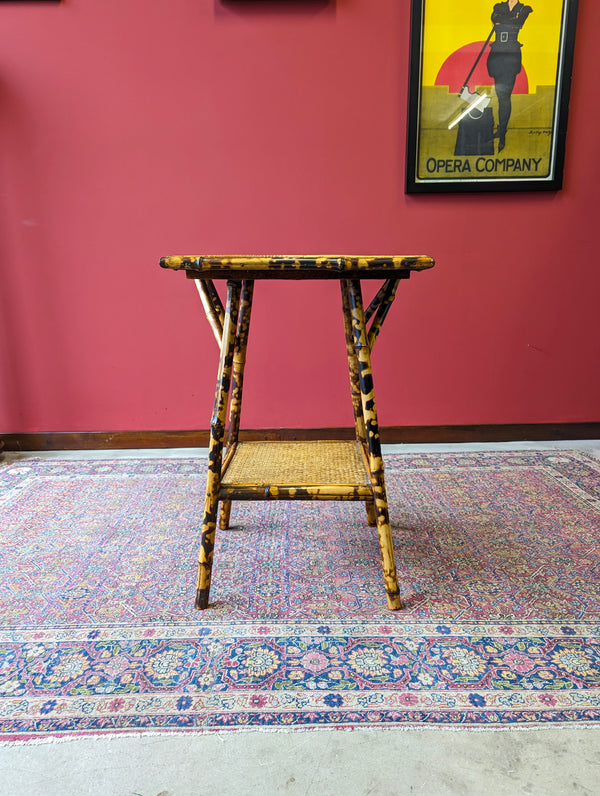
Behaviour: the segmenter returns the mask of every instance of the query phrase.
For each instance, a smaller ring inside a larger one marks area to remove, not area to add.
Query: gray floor
[[[269,732],[237,732],[206,735],[121,737],[109,739],[83,739],[53,744],[0,747],[0,796],[59,796],[66,795],[115,796],[208,796],[292,794],[400,796],[404,794],[487,794],[494,796],[525,794],[600,794],[600,728],[514,731],[385,730]],[[547,448],[581,449],[600,457],[600,441],[569,441],[558,443],[511,443],[476,445],[387,446],[387,452]],[[47,457],[82,456],[125,456],[206,455],[205,451],[176,450],[42,454]],[[10,458],[25,458],[34,454],[9,454]]]
[[[278,733],[244,732],[217,735],[104,740],[88,739],[51,745],[17,747],[0,750],[0,792],[6,796],[26,794],[80,794],[138,796],[187,796],[271,794],[360,795],[393,796],[403,794],[489,794],[495,796],[522,794],[596,794],[600,792],[600,731],[592,729],[506,732],[436,731],[327,731]]]

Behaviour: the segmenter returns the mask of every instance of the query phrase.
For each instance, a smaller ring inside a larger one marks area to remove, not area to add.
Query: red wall
[[[217,350],[192,283],[157,266],[160,255],[195,253],[425,253],[437,258],[437,268],[404,282],[373,357],[382,425],[600,421],[599,268],[595,245],[599,190],[597,47],[600,3],[581,1],[564,188],[557,194],[406,196],[403,189],[410,3],[406,0],[338,0],[329,4],[290,2],[220,4],[219,0],[65,0],[60,4],[0,3],[0,432],[206,428],[211,413]],[[250,342],[243,423],[247,427],[351,425],[338,284],[284,283],[258,286]]]

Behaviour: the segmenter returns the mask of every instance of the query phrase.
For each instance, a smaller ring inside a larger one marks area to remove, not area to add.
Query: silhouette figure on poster
[[[458,119],[450,125],[450,129],[458,123],[458,131],[455,148],[455,155],[494,155],[494,139],[498,139],[498,153],[504,149],[508,124],[511,115],[512,105],[511,97],[517,76],[522,69],[521,50],[522,45],[518,40],[518,33],[533,9],[515,0],[509,0],[494,5],[492,15],[493,27],[466,79],[458,97],[468,104]],[[492,110],[489,106],[490,98],[485,94],[470,90],[468,84],[489,43],[490,51],[487,61],[488,74],[493,78],[498,104],[498,125],[494,132],[494,120]],[[490,45],[491,37],[496,38]]]
[[[490,51],[487,61],[488,74],[493,78],[498,104],[498,125],[494,134],[498,141],[498,153],[504,149],[507,129],[512,109],[511,97],[516,78],[522,69],[521,44],[518,40],[518,34],[533,9],[517,0],[508,0],[494,5],[491,17],[494,27],[495,40],[490,44]]]

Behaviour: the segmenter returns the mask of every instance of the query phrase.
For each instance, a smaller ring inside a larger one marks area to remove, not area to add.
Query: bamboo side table
[[[371,352],[395,297],[399,281],[410,277],[411,272],[432,268],[434,260],[426,256],[356,257],[352,256],[171,256],[161,258],[160,265],[166,269],[182,270],[195,281],[207,317],[220,349],[220,356],[213,414],[211,420],[208,472],[195,606],[200,610],[208,607],[218,509],[221,502],[219,528],[228,529],[232,500],[349,500],[366,502],[367,525],[377,527],[388,607],[394,611],[401,608],[385,485],[371,365]],[[239,442],[244,369],[255,279],[335,279],[340,280],[351,393],[357,441],[277,442]],[[366,310],[363,306],[361,283],[362,279],[383,279],[384,283]],[[214,284],[215,279],[227,279],[227,300],[224,308]],[[228,405],[229,419],[225,437]]]

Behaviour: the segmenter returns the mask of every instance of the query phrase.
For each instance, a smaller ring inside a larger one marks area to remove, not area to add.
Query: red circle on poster
[[[462,88],[467,77],[484,45],[484,41],[467,44],[455,51],[445,60],[436,77],[435,85],[447,85],[450,93],[458,93]],[[469,81],[469,86],[471,90],[479,86],[493,86],[493,80],[488,73],[486,63],[490,50],[488,45]],[[513,93],[520,94],[529,94],[528,79],[524,68],[522,68],[516,79]]]

